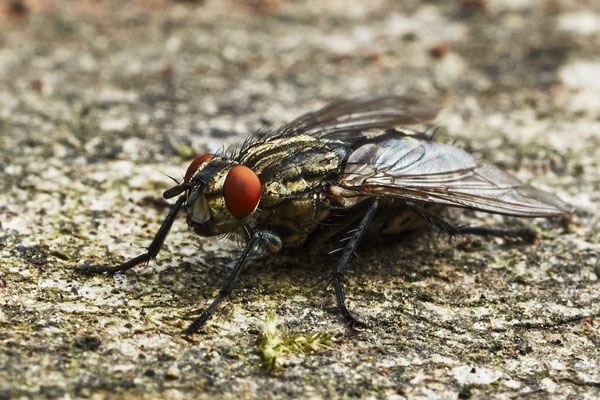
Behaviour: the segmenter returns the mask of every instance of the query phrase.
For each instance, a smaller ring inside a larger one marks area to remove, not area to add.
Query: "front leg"
[[[358,320],[350,313],[345,304],[345,297],[343,291],[342,284],[343,278],[351,256],[357,248],[369,222],[371,221],[376,212],[378,205],[378,201],[373,201],[369,206],[358,227],[353,230],[353,234],[349,239],[344,249],[344,252],[337,264],[331,282],[335,290],[336,298],[338,309],[347,323],[351,326],[355,326],[366,327],[366,324]]]
[[[186,329],[184,333],[189,335],[197,332],[199,328],[203,326],[214,312],[220,303],[233,291],[235,283],[246,264],[247,258],[249,254],[253,249],[255,245],[260,243],[264,245],[270,252],[275,253],[281,249],[282,243],[280,238],[275,234],[269,231],[263,230],[258,230],[252,233],[240,257],[236,263],[231,273],[221,288],[218,295],[204,312]]]
[[[113,273],[127,270],[133,267],[147,262],[156,257],[166,238],[175,219],[178,212],[181,208],[185,201],[185,196],[180,196],[175,204],[168,214],[148,248],[147,252],[136,257],[126,262],[116,266],[80,266],[75,268],[75,271],[85,273],[100,273],[104,272]]]

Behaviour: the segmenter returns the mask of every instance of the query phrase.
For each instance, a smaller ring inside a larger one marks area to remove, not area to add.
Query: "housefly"
[[[312,249],[344,239],[341,254],[330,277],[340,314],[350,325],[363,325],[346,308],[342,283],[349,261],[364,234],[394,234],[428,224],[432,224],[451,234],[471,234],[533,238],[536,234],[528,230],[512,231],[455,225],[440,214],[445,208],[455,207],[519,217],[555,217],[569,214],[573,208],[553,195],[535,188],[489,164],[482,163],[461,149],[439,142],[405,126],[429,121],[437,115],[438,107],[420,97],[387,95],[357,98],[332,104],[318,111],[306,114],[260,138],[249,138],[235,156],[204,154],[191,161],[182,182],[164,192],[163,198],[178,198],[145,253],[117,266],[80,266],[77,270],[92,273],[123,271],[147,262],[156,257],[181,207],[187,212],[187,224],[199,236],[210,236],[237,233],[246,241],[245,247],[217,296],[206,310],[187,328],[186,333],[194,333],[203,325],[232,290],[251,253],[259,246],[274,254],[283,249]]]

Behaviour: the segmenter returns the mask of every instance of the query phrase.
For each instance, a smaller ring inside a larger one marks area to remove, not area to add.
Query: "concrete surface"
[[[447,398],[595,398],[600,396],[600,210],[600,4],[596,1],[511,0],[413,1],[178,1],[4,0],[0,8],[0,399],[37,398]],[[435,231],[384,242],[375,250],[362,250],[354,261],[346,283],[349,306],[373,327],[358,333],[342,326],[331,290],[315,284],[331,270],[331,262],[314,254],[312,261],[263,257],[253,261],[233,295],[192,342],[180,336],[180,332],[208,304],[235,260],[240,245],[223,239],[201,239],[188,232],[183,218],[178,218],[157,261],[115,276],[81,276],[72,267],[86,263],[116,263],[138,254],[149,242],[167,211],[154,202],[172,183],[166,175],[181,177],[193,154],[234,146],[257,129],[270,129],[333,100],[360,94],[421,92],[443,105],[438,140],[451,142],[557,195],[577,208],[572,221],[519,220],[467,212],[458,217],[461,223],[534,228],[542,238],[538,245],[495,239],[439,237]],[[262,323],[272,311],[290,335],[333,334],[329,347],[314,352],[283,355],[280,370],[264,369],[258,346]]]

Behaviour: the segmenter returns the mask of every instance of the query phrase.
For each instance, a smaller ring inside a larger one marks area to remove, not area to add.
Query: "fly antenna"
[[[165,173],[164,173],[167,177],[171,179],[176,183],[179,185],[180,183],[180,181],[179,181],[173,177]]]
[[[178,185],[180,184],[180,181],[179,181],[173,177],[166,173],[157,169],[154,169],[158,172],[164,175],[172,180]]]
[[[175,197],[187,190],[192,186],[189,182],[185,182],[170,188],[163,192],[163,198],[168,199]]]

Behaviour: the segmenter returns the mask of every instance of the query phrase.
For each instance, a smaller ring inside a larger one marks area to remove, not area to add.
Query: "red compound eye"
[[[193,160],[187,169],[186,174],[185,172],[184,182],[189,182],[192,178],[196,172],[199,166],[206,161],[211,158],[215,156],[213,155],[215,154],[207,153],[197,157],[197,158]]]
[[[251,214],[255,209],[260,199],[261,191],[261,184],[259,179],[255,173],[250,169],[242,165],[238,165],[231,169],[225,180],[224,187],[224,196],[226,204],[230,212],[237,218],[244,218]]]

